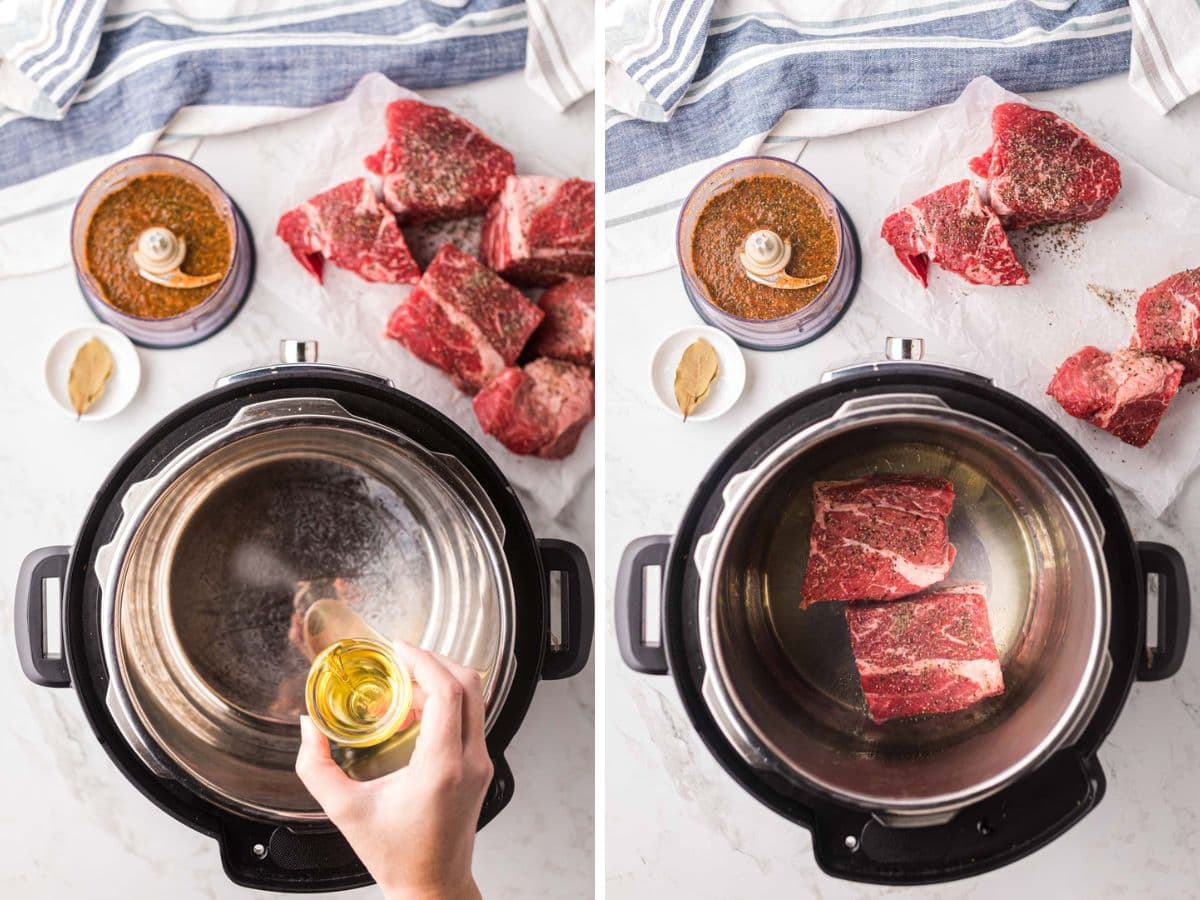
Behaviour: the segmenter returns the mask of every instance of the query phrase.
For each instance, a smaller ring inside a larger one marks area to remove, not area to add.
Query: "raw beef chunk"
[[[877,723],[901,717],[958,711],[1004,690],[1003,677],[990,626],[983,585],[975,583],[936,589],[898,602],[878,604],[851,604],[845,607],[853,651],[870,717]]]
[[[955,499],[954,485],[942,478],[898,475],[876,475],[848,481],[816,482],[813,487],[814,521],[810,539],[810,555],[802,589],[802,606],[832,600],[889,600],[915,593],[946,578],[955,557],[955,547],[949,542],[947,522]]]
[[[302,266],[323,283],[323,264],[326,259],[337,266],[354,272],[367,281],[408,284],[417,283],[421,273],[392,214],[380,204],[367,182],[361,178],[346,182],[316,196],[282,215],[277,226],[277,235],[287,243]]]
[[[417,286],[392,313],[386,332],[420,358],[446,371],[460,388],[469,393],[475,393],[514,362],[543,317],[541,310],[517,290],[482,265],[473,257],[448,244],[439,251]]]
[[[513,453],[556,459],[566,457],[574,450],[583,430],[594,414],[594,385],[590,372],[583,367],[559,360],[537,359],[522,368],[508,368],[476,395],[473,402],[476,415],[484,431],[494,436]]]
[[[1014,254],[998,218],[983,202],[976,188],[967,179],[939,189],[914,201],[884,220],[881,236],[892,246],[899,260],[926,287],[928,283],[928,264],[933,262],[975,284],[990,285],[1017,285],[1027,283],[1028,277]]]
[[[1139,447],[1145,446],[1153,436],[1171,400],[1179,389],[1184,368],[1182,364],[1154,354],[1132,349],[1119,350],[1111,355],[1090,345],[1077,352],[1060,366],[1047,388],[1047,394],[1060,403],[1066,412],[1111,433],[1126,443]]]
[[[379,151],[363,160],[368,170],[382,176],[384,201],[395,213],[400,225],[461,217],[484,212],[515,170],[512,154],[496,144],[470,123],[443,108],[411,100],[398,100],[389,105],[386,118],[389,137]]]
[[[993,109],[993,145],[969,164],[972,171],[986,179],[990,205],[1000,217],[1005,227],[1024,228],[1039,224],[1093,220],[1104,214],[1121,188],[1120,166],[1116,159],[1096,146],[1090,137],[1070,123],[1049,111],[1035,109],[1021,103],[1005,103]]]
[[[1200,268],[1177,273],[1150,288],[1143,293],[1138,303],[1133,347],[1159,354],[1184,364],[1183,384],[1200,378]]]
[[[484,227],[481,250],[485,263],[505,277],[519,284],[550,285],[568,274],[592,274],[594,269],[595,225],[595,187],[593,182],[576,179],[566,180],[542,176],[513,176],[508,178],[500,195],[489,208]]]
[[[590,367],[594,364],[595,334],[594,279],[589,277],[572,277],[547,289],[538,302],[546,317],[531,340],[528,349],[533,355],[555,358]]]

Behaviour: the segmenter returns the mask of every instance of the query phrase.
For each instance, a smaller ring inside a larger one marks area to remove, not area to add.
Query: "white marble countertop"
[[[1135,685],[1115,729],[1099,755],[1109,784],[1097,809],[1057,842],[997,872],[936,888],[884,889],[839,881],[823,875],[813,862],[809,835],[750,798],[717,764],[692,729],[670,678],[637,675],[623,665],[611,637],[606,648],[606,859],[608,895],[612,899],[684,896],[695,899],[773,896],[840,898],[895,896],[930,898],[1095,897],[1198,897],[1200,890],[1200,616],[1193,616],[1192,651],[1182,671],[1170,681]],[[660,407],[649,386],[649,365],[657,343],[672,331],[697,321],[675,270],[608,282],[606,295],[607,435],[605,565],[610,598],[620,553],[638,535],[672,532],[701,476],[727,443],[760,414],[811,384],[828,368],[881,354],[887,334],[920,335],[923,329],[862,290],[840,325],[809,347],[776,354],[749,352],[747,392],[731,412],[713,422],[680,424]],[[1112,79],[1044,95],[1083,127],[1138,158],[1154,173],[1176,187],[1200,196],[1200,101],[1194,100],[1161,119],[1130,91],[1122,77]],[[872,189],[872,160],[879,146],[920,123],[915,121],[809,144],[800,160],[844,202],[865,240],[873,239],[864,201]],[[1135,537],[1168,542],[1184,553],[1195,585],[1200,583],[1200,478],[1193,478],[1159,521],[1152,518],[1127,493],[1121,494]],[[953,363],[955,348],[930,345],[930,356]]]
[[[95,739],[72,691],[37,688],[22,676],[13,648],[13,586],[23,554],[39,546],[71,542],[93,493],[126,448],[158,419],[211,386],[218,375],[274,360],[280,337],[319,338],[322,361],[352,364],[364,350],[265,294],[252,295],[237,319],[216,337],[193,347],[169,351],[141,351],[143,384],[131,407],[110,421],[76,424],[51,403],[42,382],[43,357],[53,340],[67,328],[93,320],[68,268],[31,277],[0,281],[0,303],[6,311],[6,347],[0,362],[0,507],[0,646],[0,701],[5,723],[0,736],[0,896],[30,900],[57,898],[203,898],[260,896],[234,886],[222,873],[216,844],[159,811],[120,775]],[[485,895],[498,898],[576,898],[590,895],[594,881],[593,673],[591,663],[579,677],[540,685],[526,720],[507,754],[517,783],[513,802],[478,838],[475,871]],[[424,92],[431,100],[503,111],[527,143],[562,160],[566,171],[592,172],[593,108],[590,97],[560,116],[528,91],[519,72],[473,85]],[[271,166],[258,149],[259,131],[205,140],[194,158],[237,198],[252,197]],[[537,535],[574,540],[590,553],[594,540],[592,483],[553,522],[524,498]],[[322,125],[320,113],[281,127],[300,140]],[[249,214],[258,241],[273,240],[274,220]],[[375,888],[335,896],[379,897]]]

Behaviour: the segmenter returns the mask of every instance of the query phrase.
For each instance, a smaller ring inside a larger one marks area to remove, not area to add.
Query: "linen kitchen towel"
[[[525,72],[527,84],[559,110],[564,110],[594,89],[594,53],[595,49],[594,4],[589,0],[528,0],[529,31]]]
[[[605,46],[611,63],[606,72],[606,102],[610,107],[648,121],[666,121],[682,99],[697,69],[707,39],[713,0],[610,0],[606,4]]]
[[[1195,0],[1131,0],[1133,31],[1130,79],[1135,91],[1165,114],[1188,97],[1200,92],[1200,3]]]
[[[1196,0],[1139,0],[1132,15],[1128,0],[840,0],[824,3],[783,0],[609,0],[606,9],[606,221],[610,278],[664,269],[673,264],[673,247],[660,235],[673,233],[678,210],[691,186],[720,162],[759,152],[796,159],[806,140],[888,123],[954,100],[974,77],[985,74],[1012,91],[1027,92],[1071,85],[1131,69],[1131,35],[1134,48],[1133,83],[1143,78],[1148,87],[1171,84],[1156,101],[1163,110],[1197,87],[1195,56],[1200,53],[1200,35],[1182,26],[1200,15]],[[1152,40],[1149,23],[1173,34],[1171,40]],[[1139,65],[1139,40],[1147,51]]]
[[[345,97],[365,74],[376,71],[414,90],[464,83],[525,67],[527,82],[560,110],[590,90],[591,44],[584,49],[576,21],[587,0],[542,0],[530,6],[516,0],[226,0],[11,0],[0,28],[0,277],[37,272],[68,261],[66,233],[73,204],[86,183],[110,162],[158,147],[188,157],[201,137],[287,120]]]

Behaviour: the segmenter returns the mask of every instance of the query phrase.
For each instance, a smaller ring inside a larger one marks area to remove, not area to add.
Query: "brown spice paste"
[[[785,272],[796,277],[832,276],[837,261],[839,242],[833,223],[827,218],[815,197],[805,188],[780,176],[753,176],[736,181],[731,188],[711,198],[699,215],[691,242],[695,273],[707,290],[709,299],[719,308],[735,316],[761,321],[783,317],[809,304],[824,288],[827,281],[809,288],[786,290],[769,287],[749,279],[738,258],[748,235],[758,229],[770,229],[792,245],[792,255]]]
[[[186,255],[180,268],[185,274],[202,275],[228,271],[232,258],[232,231],[204,190],[184,178],[166,173],[139,176],[102,198],[87,226],[85,267],[99,285],[102,300],[118,310],[139,317],[160,319],[180,315],[208,299],[220,285],[220,281],[197,288],[175,289],[153,283],[140,276],[130,254],[141,232],[155,226],[164,226],[186,241]]]

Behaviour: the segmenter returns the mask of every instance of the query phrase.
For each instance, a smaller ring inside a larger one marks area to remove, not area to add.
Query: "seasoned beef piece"
[[[1119,350],[1110,354],[1090,345],[1080,350],[1061,365],[1047,388],[1047,394],[1060,403],[1066,412],[1111,433],[1126,443],[1139,447],[1145,446],[1153,436],[1171,400],[1179,390],[1184,365],[1154,354],[1132,349]]]
[[[523,368],[509,367],[477,395],[473,401],[477,417],[484,430],[496,438],[514,453],[556,459],[566,457],[574,450],[583,430],[594,415],[594,385],[590,372],[584,368],[562,360],[536,359]]]
[[[417,286],[393,311],[386,331],[421,359],[446,371],[464,392],[475,393],[515,361],[543,318],[541,310],[516,289],[481,264],[473,257],[447,243],[437,254]]]
[[[1132,344],[1134,348],[1156,353],[1184,364],[1183,384],[1200,378],[1200,268],[1177,273],[1148,289],[1140,296],[1136,316],[1136,330]]]
[[[388,106],[386,117],[389,137],[380,150],[365,159],[364,164],[369,171],[382,176],[384,200],[402,225],[461,217],[484,212],[515,170],[512,154],[492,141],[472,124],[443,108],[411,100],[398,100]]]
[[[987,179],[988,201],[1007,228],[1026,228],[1037,224],[1090,221],[1105,213],[1121,188],[1121,172],[1116,159],[1098,147],[1090,137],[1072,124],[1051,112],[1016,103],[1005,103],[993,109],[993,145],[969,163],[971,170]]]
[[[594,272],[595,224],[595,187],[593,182],[576,179],[566,180],[542,176],[513,176],[508,178],[500,195],[489,208],[483,231],[481,251],[484,262],[508,279],[519,284],[549,286],[569,274],[589,275]]]
[[[358,178],[339,185],[314,197],[282,215],[277,226],[277,235],[288,244],[299,263],[322,283],[324,261],[354,272],[367,281],[407,284],[417,283],[421,273],[392,214],[379,203],[373,191],[363,178]]]
[[[947,522],[955,499],[954,485],[942,478],[899,475],[876,475],[847,481],[816,482],[813,487],[814,520],[810,540],[810,555],[802,589],[802,607],[821,601],[850,600],[888,600],[915,593],[946,578],[955,557],[955,547],[949,542]]]
[[[1018,285],[1027,283],[1028,277],[1014,254],[998,218],[983,202],[976,188],[967,179],[939,189],[914,201],[886,219],[882,227],[882,236],[893,248],[899,260],[924,286],[928,286],[928,264],[933,262],[972,283],[986,285]]]
[[[590,367],[594,364],[595,341],[594,277],[571,277],[547,289],[538,301],[545,315],[543,322],[531,340],[527,350],[534,355],[559,359]]]
[[[845,608],[853,652],[870,717],[877,723],[900,717],[957,711],[1004,691],[1003,676],[991,630],[983,584],[971,584],[941,587],[894,603],[850,604]]]

